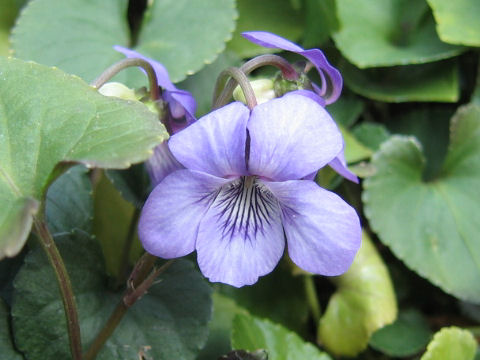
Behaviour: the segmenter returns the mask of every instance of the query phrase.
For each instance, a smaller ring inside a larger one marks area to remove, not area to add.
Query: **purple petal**
[[[194,251],[199,224],[214,198],[216,192],[227,181],[210,175],[187,170],[179,170],[167,176],[159,185],[157,185],[148,198],[144,206],[139,220],[138,231],[139,237],[146,251],[156,256],[164,258],[174,258],[184,256]]]
[[[353,182],[358,184],[359,180],[357,176],[349,170],[348,170],[346,162],[344,155],[344,151],[342,150],[337,157],[332,160],[328,165],[335,171],[340,175],[349,180]]]
[[[246,126],[249,116],[249,109],[238,101],[227,105],[206,115],[185,129],[171,137],[169,141],[170,150],[179,162],[189,169],[201,171],[220,177],[232,177],[246,174],[245,154],[246,132]]]
[[[251,32],[245,32],[241,35],[252,42],[264,47],[271,48],[276,48],[297,53],[308,59],[316,68],[322,80],[322,86],[320,88],[314,84],[314,88],[317,93],[324,98],[327,104],[331,104],[337,100],[342,90],[343,82],[340,72],[330,64],[324,55],[323,52],[318,49],[305,50],[297,45],[277,35],[271,33],[259,31],[255,31]]]
[[[282,97],[257,106],[253,110],[248,126],[251,141],[250,145],[249,168],[250,173],[278,181],[299,179],[321,168],[335,158],[342,148],[342,136],[335,123],[325,109],[317,103],[309,98],[296,94]]]
[[[202,272],[210,281],[226,283],[238,287],[255,283],[259,277],[271,272],[281,258],[285,246],[285,242],[278,202],[259,180],[255,180],[250,183],[243,177],[226,184],[219,193],[200,225],[196,247],[197,251],[197,261]]]
[[[168,103],[173,117],[178,118],[185,115],[181,108],[183,108],[194,119],[196,108],[196,102],[192,95],[186,91],[177,89],[170,79],[166,68],[159,62],[145,56],[136,51],[117,45],[113,47],[116,51],[120,52],[129,58],[140,58],[150,63],[155,71],[159,85],[166,90],[165,99]],[[174,103],[178,101],[178,104]]]
[[[287,240],[289,257],[301,268],[309,272],[322,275],[335,276],[344,273],[350,266],[361,244],[361,228],[358,216],[353,208],[344,201],[337,195],[321,188],[311,181],[305,180],[277,183],[265,183],[278,199],[282,208],[282,219]]]
[[[151,181],[153,186],[158,185],[166,176],[175,171],[184,168],[175,158],[169,149],[166,141],[156,147],[152,156],[147,160],[146,165],[147,170],[150,176]]]
[[[301,90],[297,90],[286,93],[284,96],[297,95],[301,95],[309,98],[313,100],[319,104],[320,106],[325,107],[325,100],[316,93],[312,91],[303,89],[299,89]]]

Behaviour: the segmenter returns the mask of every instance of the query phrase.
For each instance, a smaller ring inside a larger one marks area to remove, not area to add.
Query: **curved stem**
[[[213,109],[216,109],[224,105],[228,101],[229,97],[225,101],[225,97],[221,97],[223,93],[224,95],[225,89],[221,94],[217,96],[222,86],[229,77],[233,79],[235,84],[238,83],[243,91],[247,104],[247,105],[251,111],[257,104],[255,94],[251,85],[245,73],[241,69],[233,67],[230,67],[225,70],[218,76],[216,84],[215,84]]]
[[[119,324],[130,307],[145,294],[149,287],[152,285],[155,278],[166,270],[175,260],[169,260],[158,269],[154,269],[154,264],[157,258],[147,253],[145,253],[139,260],[131,275],[127,284],[127,289],[124,295],[103,327],[100,331],[84,356],[83,360],[93,360]]]
[[[143,59],[137,58],[128,58],[120,61],[114,64],[108,68],[97,78],[93,81],[90,85],[98,89],[108,81],[114,76],[122,70],[131,67],[139,67],[143,69],[146,73],[148,77],[149,81],[149,87],[151,99],[155,101],[160,99],[160,94],[157,76],[151,64]]]
[[[76,304],[70,279],[66,268],[62,258],[49,231],[45,222],[37,218],[34,218],[34,225],[42,247],[46,253],[50,263],[54,270],[60,290],[65,313],[67,321],[67,327],[71,352],[73,360],[81,360],[82,358],[81,336]]]
[[[282,72],[283,77],[289,80],[296,80],[299,76],[295,69],[288,61],[277,55],[261,55],[250,60],[241,66],[240,69],[246,76],[260,67],[270,65],[279,68]],[[217,82],[214,93],[213,105],[213,109],[219,108],[227,103],[230,99],[237,84],[237,82],[233,79],[229,79],[226,83],[221,94],[220,91],[220,87],[225,84]]]

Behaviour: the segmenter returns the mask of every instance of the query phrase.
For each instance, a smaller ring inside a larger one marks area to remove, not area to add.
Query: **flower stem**
[[[241,69],[233,67],[230,67],[225,70],[221,72],[217,79],[215,86],[214,94],[213,109],[216,109],[224,105],[229,98],[225,99],[222,95],[224,91],[220,94],[220,90],[230,76],[233,80],[234,84],[238,83],[241,88],[243,92],[248,106],[251,111],[257,104],[255,94],[251,85],[245,73]]]
[[[240,69],[246,76],[253,71],[261,67],[269,65],[274,66],[281,70],[283,77],[289,80],[296,80],[299,76],[295,69],[288,61],[277,55],[261,55],[250,60],[241,66]],[[227,103],[230,99],[237,84],[237,82],[233,79],[229,79],[226,83],[221,94],[217,84],[219,87],[224,84],[217,81],[214,93],[213,109],[219,108]]]
[[[140,215],[140,211],[136,206],[131,219],[128,231],[127,236],[124,243],[117,275],[118,276],[117,281],[117,286],[120,286],[124,281],[124,277],[126,274],[128,266],[129,258],[130,253],[135,235],[136,226]]]
[[[114,76],[122,70],[131,67],[139,67],[143,69],[146,73],[148,77],[149,81],[149,87],[151,99],[155,101],[160,99],[160,94],[157,76],[151,64],[143,59],[137,58],[128,58],[120,61],[114,64],[105,70],[98,78],[93,81],[90,85],[98,89],[108,81]]]
[[[100,331],[84,356],[83,360],[93,360],[119,324],[130,307],[145,294],[148,289],[152,285],[155,278],[166,270],[175,260],[169,260],[158,269],[154,269],[154,265],[157,258],[147,253],[145,253],[138,261],[127,283],[127,289],[124,295],[103,327]]]
[[[34,222],[35,229],[43,249],[46,253],[50,263],[54,270],[60,290],[67,322],[67,328],[69,339],[71,353],[74,360],[81,360],[82,358],[81,336],[76,304],[70,279],[65,265],[58,249],[49,231],[45,222],[35,217]]]
[[[314,319],[315,324],[318,325],[318,321],[320,320],[321,314],[321,310],[316,290],[315,288],[314,279],[312,275],[303,276],[305,292],[307,299],[308,304],[312,315]]]

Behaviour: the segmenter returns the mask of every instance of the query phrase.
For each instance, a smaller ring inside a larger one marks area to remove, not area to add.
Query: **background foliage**
[[[347,274],[331,279],[304,274],[285,258],[275,271],[252,286],[238,289],[218,284],[206,284],[191,258],[176,262],[128,313],[100,353],[98,359],[218,359],[266,359],[332,359],[345,356],[363,359],[466,360],[479,359],[480,305],[480,91],[478,49],[480,42],[479,0],[210,0],[206,1],[170,0],[1,0],[0,13],[0,255],[12,257],[0,260],[0,353],[4,359],[44,359],[69,358],[62,304],[51,267],[30,231],[34,217],[45,212],[50,230],[66,262],[76,296],[85,351],[121,297],[126,272],[142,253],[137,241],[128,253],[121,251],[135,225],[138,213],[150,189],[144,166],[137,165],[125,170],[89,170],[73,163],[119,169],[148,159],[152,148],[166,137],[164,130],[144,105],[100,96],[86,84],[123,56],[113,50],[113,44],[131,47],[163,63],[178,87],[192,92],[198,103],[198,117],[209,111],[216,76],[226,67],[238,65],[248,58],[270,51],[245,41],[239,34],[247,30],[265,30],[281,35],[307,48],[320,47],[345,78],[342,98],[327,108],[344,132],[347,163],[362,179],[360,186],[346,182],[326,168],[318,173],[317,182],[338,193],[359,211],[364,229],[362,248]],[[145,76],[134,68],[118,75],[115,79],[133,87],[146,86]],[[256,70],[254,78],[274,76],[271,68]],[[283,53],[291,61],[303,60]]]

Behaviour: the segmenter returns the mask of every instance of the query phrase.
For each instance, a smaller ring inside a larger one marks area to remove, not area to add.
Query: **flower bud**
[[[276,97],[274,89],[274,82],[269,79],[259,79],[250,81],[250,83],[255,94],[256,99],[258,104],[266,102]],[[235,100],[240,101],[246,104],[246,100],[242,90],[238,85],[233,92],[233,96]]]
[[[105,96],[113,97],[117,97],[126,100],[131,100],[138,101],[137,97],[134,90],[129,88],[123,84],[118,82],[108,82],[101,86],[99,90],[98,89],[99,93]]]

